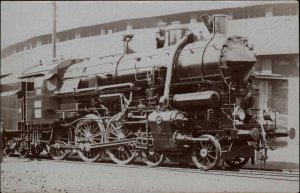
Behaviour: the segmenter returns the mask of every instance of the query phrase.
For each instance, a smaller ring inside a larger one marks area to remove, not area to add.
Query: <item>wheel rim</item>
[[[4,149],[4,151],[2,152],[4,152],[3,156],[5,157],[9,157],[13,154],[14,150],[10,149]]]
[[[243,158],[239,157],[235,157],[230,160],[225,160],[225,163],[231,167],[231,168],[235,168],[237,169],[242,167],[247,164],[250,158]]]
[[[31,150],[31,154],[34,156],[39,156],[42,151],[43,151],[42,147],[39,146],[37,147],[36,148]]]
[[[59,148],[59,146],[63,145],[67,145],[67,143],[63,141],[59,140],[56,140],[54,144],[50,147],[49,152],[50,157],[55,160],[62,160],[66,158],[69,153],[69,150],[63,148]]]
[[[11,145],[12,144],[16,143],[15,140],[11,139],[12,140],[5,140],[4,143],[5,145],[3,151],[3,156],[6,157],[10,157],[15,151],[15,146]]]
[[[220,146],[219,142],[213,136],[209,135],[202,135],[201,138],[205,138],[209,140],[205,141],[201,141],[194,146],[192,154],[192,159],[194,163],[199,169],[204,170],[208,170],[213,168],[219,164],[221,152],[220,149],[221,149]]]
[[[31,154],[34,156],[39,156],[41,152],[41,151],[37,149],[33,149],[32,151],[31,149]]]
[[[21,157],[19,158],[26,158],[28,155],[28,150],[22,149],[20,152],[19,156]]]
[[[102,121],[98,116],[94,115],[91,114],[84,117],[84,119],[80,120],[77,125],[75,132],[75,138],[76,144],[80,146],[82,150],[78,150],[78,154],[80,158],[84,161],[89,162],[93,162],[100,158],[104,153],[96,149],[89,149],[89,145],[95,144],[99,144],[104,142],[104,134],[100,134],[105,131],[105,128]]]
[[[146,152],[144,152],[145,162],[148,166],[154,167],[157,166],[162,165],[165,160],[165,156],[162,152],[158,151],[156,151],[152,148],[151,148]]]
[[[107,140],[110,142],[133,138],[135,137],[133,133],[128,129],[124,127],[121,121],[119,121],[121,117],[119,113],[112,118],[108,124],[107,131],[108,131],[107,136]],[[133,144],[128,143],[124,145],[120,145],[114,149],[111,149],[107,150],[107,152],[110,158],[116,163],[122,165],[131,163],[136,158],[136,154],[135,149]]]

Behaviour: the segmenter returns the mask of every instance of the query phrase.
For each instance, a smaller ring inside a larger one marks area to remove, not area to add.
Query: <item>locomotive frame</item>
[[[7,157],[17,150],[22,158],[31,154],[37,156],[45,149],[53,159],[62,160],[75,150],[83,161],[94,162],[107,154],[117,164],[130,164],[139,155],[145,158],[145,163],[150,166],[157,166],[163,163],[166,158],[180,162],[181,158],[189,157],[199,169],[208,170],[217,166],[221,160],[234,168],[242,168],[250,159],[253,165],[256,159],[266,163],[268,149],[274,149],[270,142],[274,137],[295,137],[295,130],[281,130],[276,128],[276,112],[269,107],[264,110],[253,107],[256,94],[253,90],[253,76],[256,60],[246,38],[237,36],[226,37],[227,17],[223,15],[208,16],[201,17],[211,34],[210,40],[199,41],[195,35],[187,29],[179,26],[169,26],[160,30],[159,35],[164,35],[164,44],[152,53],[129,53],[129,43],[133,36],[129,35],[123,36],[125,54],[117,55],[103,56],[96,60],[90,59],[71,59],[47,66],[42,65],[35,66],[25,71],[18,82],[2,85],[1,96],[1,116],[2,140],[4,144],[4,153]],[[159,45],[162,41],[157,39]]]

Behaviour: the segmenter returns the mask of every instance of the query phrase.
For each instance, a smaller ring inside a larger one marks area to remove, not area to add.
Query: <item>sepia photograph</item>
[[[0,83],[0,192],[7,193],[77,193],[81,192],[104,193],[254,192],[299,192],[299,2],[294,0],[278,1],[1,1],[1,60]]]

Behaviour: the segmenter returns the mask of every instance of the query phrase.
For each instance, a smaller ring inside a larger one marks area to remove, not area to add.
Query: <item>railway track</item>
[[[109,167],[116,167],[142,169],[147,169],[164,171],[171,172],[178,172],[187,173],[212,175],[225,176],[247,178],[255,178],[271,180],[288,181],[295,182],[299,181],[299,170],[270,169],[258,168],[251,168],[233,169],[227,168],[223,169],[219,167],[215,169],[207,171],[202,171],[194,167],[196,166],[190,165],[170,164],[166,163],[159,167],[154,167],[146,166],[141,162],[137,162],[133,165],[118,165],[112,162],[107,160],[99,161],[91,163],[82,161],[74,156],[72,156],[66,160],[53,160],[45,156],[40,156],[36,158],[31,158],[19,159],[18,157],[14,157],[8,158],[20,162],[27,162],[35,160],[39,161],[50,162],[57,162],[69,164],[74,163],[72,164],[89,165],[99,165]]]

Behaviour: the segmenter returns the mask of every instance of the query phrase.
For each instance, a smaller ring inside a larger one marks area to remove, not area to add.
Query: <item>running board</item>
[[[65,145],[55,144],[51,146],[57,149],[79,149],[83,151],[89,151],[91,149],[109,147],[113,147],[115,146],[127,144],[132,142],[136,142],[136,139],[125,139],[123,140],[115,141],[102,143],[96,144],[81,143],[78,145]]]

